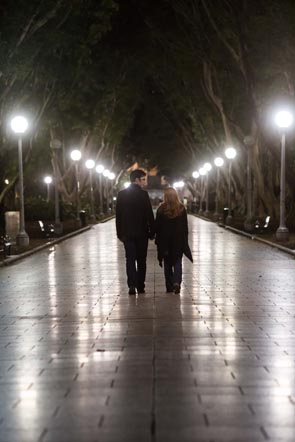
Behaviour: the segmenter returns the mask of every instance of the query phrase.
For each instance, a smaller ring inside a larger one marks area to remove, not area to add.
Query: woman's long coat
[[[161,264],[164,257],[167,257],[172,264],[183,254],[193,262],[192,254],[191,253],[188,242],[188,226],[187,215],[185,207],[180,215],[174,218],[169,218],[164,212],[162,206],[157,210],[155,228],[156,235],[155,242],[157,246],[159,264]]]

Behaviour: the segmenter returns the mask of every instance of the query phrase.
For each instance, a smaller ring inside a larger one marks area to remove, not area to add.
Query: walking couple
[[[126,260],[127,281],[130,296],[139,293],[145,293],[146,259],[149,239],[155,239],[157,247],[159,263],[161,267],[164,261],[164,272],[167,292],[179,294],[182,280],[182,257],[184,253],[192,262],[192,257],[188,242],[188,232],[187,213],[174,188],[169,187],[164,190],[164,202],[158,207],[155,221],[148,193],[142,189],[146,186],[146,174],[141,168],[130,172],[130,186],[118,193],[116,208],[116,226],[118,239],[123,242],[125,250]]]

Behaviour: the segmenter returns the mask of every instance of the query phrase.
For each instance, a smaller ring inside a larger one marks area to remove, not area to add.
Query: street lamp
[[[192,211],[195,213],[197,209],[197,186],[196,182],[200,175],[198,171],[194,171],[192,174],[193,179],[194,177],[195,182],[193,183],[193,187],[195,194],[193,197],[193,200]]]
[[[50,198],[50,185],[52,182],[52,177],[50,176],[45,176],[44,178],[44,182],[47,186],[47,202],[49,202]]]
[[[228,147],[225,151],[225,155],[229,161],[229,165],[228,184],[228,214],[225,221],[227,225],[230,225],[232,223],[232,219],[231,200],[231,175],[232,161],[236,156],[236,149],[232,147]]]
[[[209,172],[211,171],[212,167],[212,165],[208,162],[204,164],[203,168],[205,169],[206,173],[206,209],[204,214],[207,218],[209,215]]]
[[[95,218],[94,202],[93,189],[92,171],[95,166],[95,164],[94,160],[90,159],[88,159],[85,163],[86,168],[89,170],[89,175],[90,193],[91,210],[91,214],[90,218],[94,220]]]
[[[26,118],[22,116],[15,116],[11,121],[11,128],[14,133],[18,135],[18,151],[19,173],[20,200],[20,229],[16,237],[16,243],[21,246],[25,246],[29,245],[29,237],[25,230],[24,200],[23,181],[23,171],[22,148],[22,135],[27,131],[28,127],[28,122]]]
[[[276,232],[276,237],[278,241],[284,242],[289,240],[289,231],[286,226],[285,215],[285,152],[286,136],[285,131],[293,124],[294,118],[290,112],[286,111],[281,111],[276,114],[275,118],[275,122],[281,131],[281,166],[280,189],[280,224]]]
[[[251,232],[254,230],[255,222],[253,215],[252,191],[252,149],[255,143],[254,136],[249,135],[244,138],[244,143],[247,147],[247,213],[246,218],[244,223],[244,227],[246,231]]]
[[[203,167],[199,169],[199,173],[201,177],[200,195],[200,203],[199,214],[202,215],[203,213],[203,190],[204,178],[203,180],[204,174],[205,176],[207,172],[206,171],[204,168],[205,167]]]
[[[98,164],[95,169],[97,174],[99,175],[99,215],[102,216],[103,216],[103,203],[102,186],[102,174],[104,170],[104,166],[102,164]]]
[[[58,158],[59,152],[62,146],[62,143],[57,139],[52,139],[50,142],[50,146],[53,152],[53,161],[54,183],[54,189],[55,211],[55,223],[54,225],[55,233],[59,235],[63,232],[63,225],[60,218],[60,214],[59,193],[59,183],[60,179],[59,177]]]
[[[109,212],[109,192],[108,183],[108,179],[110,172],[108,169],[104,169],[103,174],[103,175],[105,178],[105,182],[106,198],[106,214],[110,213]]]
[[[111,183],[111,209],[112,213],[114,209],[114,192],[113,183]],[[112,172],[110,172],[108,176],[108,179],[112,182],[115,178],[115,174]]]
[[[74,149],[71,153],[70,155],[72,160],[74,161],[75,167],[76,190],[76,218],[77,222],[80,222],[79,211],[80,213],[80,197],[79,195],[80,189],[79,174],[78,163],[80,160],[82,155],[81,154],[80,150],[76,149]]]
[[[218,221],[220,216],[219,209],[219,193],[220,173],[220,166],[221,168],[224,164],[224,159],[220,157],[216,157],[214,160],[214,163],[217,168],[216,188],[215,208],[215,212],[213,216],[214,221]]]

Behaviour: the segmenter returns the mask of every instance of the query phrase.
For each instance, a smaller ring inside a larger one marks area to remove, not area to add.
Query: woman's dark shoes
[[[144,294],[145,293],[145,289],[143,288],[138,288],[137,291],[138,294]]]
[[[180,292],[180,284],[178,283],[174,283],[173,285],[173,289],[175,294],[179,294]]]
[[[129,295],[135,295],[136,294],[136,290],[135,287],[131,287],[133,286],[129,287]]]
[[[174,288],[171,286],[172,287],[168,286],[166,288],[166,293],[173,293],[174,292]]]

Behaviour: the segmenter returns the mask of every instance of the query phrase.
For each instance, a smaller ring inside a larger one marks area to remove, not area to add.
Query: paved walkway
[[[226,231],[209,222],[190,217],[190,236],[195,264],[185,261],[183,285],[180,296],[165,293],[162,270],[157,264],[155,247],[150,243],[146,294],[136,297],[127,295],[123,247],[116,241],[114,221],[99,225],[89,231],[30,257],[0,271],[0,442],[205,442],[276,441],[295,442],[295,378],[294,374],[295,302],[295,259],[272,248]]]

